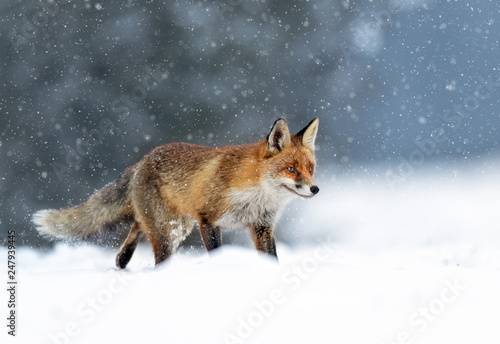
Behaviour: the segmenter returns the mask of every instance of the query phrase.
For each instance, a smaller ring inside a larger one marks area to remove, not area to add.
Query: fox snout
[[[309,185],[302,182],[303,183],[299,182],[295,183],[295,190],[290,190],[293,191],[298,195],[302,197],[309,198],[315,196],[319,191],[319,187],[316,185]]]
[[[303,188],[298,187],[298,189],[304,189],[304,191],[308,191],[309,193],[309,194],[306,192],[299,192],[299,195],[306,197],[312,197],[316,195],[319,191],[319,187],[316,185],[309,186],[307,185],[302,185],[305,187]]]
[[[310,190],[313,195],[316,195],[319,191],[319,187],[315,185],[314,185],[310,187]]]

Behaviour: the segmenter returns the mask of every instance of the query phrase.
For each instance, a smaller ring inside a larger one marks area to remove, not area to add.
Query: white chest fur
[[[276,223],[284,208],[295,196],[287,190],[268,181],[263,181],[257,186],[241,190],[236,189],[230,190],[229,197],[232,208],[227,212],[217,221],[216,225],[223,229],[232,229],[249,227],[254,226],[262,226],[271,227]]]

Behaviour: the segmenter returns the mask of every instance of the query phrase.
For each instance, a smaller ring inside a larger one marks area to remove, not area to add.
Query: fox
[[[126,268],[141,238],[146,236],[152,247],[156,266],[165,261],[192,231],[197,221],[203,243],[209,253],[222,245],[222,230],[241,229],[248,231],[256,249],[277,259],[274,231],[279,218],[285,207],[291,200],[298,197],[310,198],[318,194],[319,189],[313,177],[315,172],[315,144],[319,121],[316,117],[295,135],[291,135],[286,122],[282,117],[274,122],[267,137],[255,143],[218,147],[210,147],[186,143],[169,143],[155,148],[134,165],[126,169],[116,181],[105,186],[89,197],[87,201],[80,205],[59,210],[49,209],[36,212],[32,220],[40,234],[55,239],[82,241],[124,223],[130,230],[116,258],[116,266],[120,269]]]

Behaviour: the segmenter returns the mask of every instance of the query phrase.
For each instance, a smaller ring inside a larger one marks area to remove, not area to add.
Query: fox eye
[[[312,166],[310,166],[309,169],[309,173],[312,174],[313,170]]]
[[[297,169],[294,167],[291,166],[287,168],[288,171],[292,173],[297,173]]]

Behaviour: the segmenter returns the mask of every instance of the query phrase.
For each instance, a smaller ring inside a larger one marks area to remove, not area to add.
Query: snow
[[[127,269],[120,272],[113,267],[116,251],[90,246],[71,246],[61,243],[48,253],[22,247],[17,250],[18,274],[18,334],[15,343],[133,343],[146,341],[172,343],[461,343],[499,343],[497,311],[500,307],[500,258],[497,208],[500,180],[498,169],[490,169],[480,176],[462,170],[458,177],[450,178],[448,172],[403,183],[392,189],[375,178],[348,178],[319,183],[321,190],[317,197],[307,201],[295,201],[291,212],[297,217],[292,221],[288,212],[277,230],[294,227],[299,236],[288,245],[278,241],[279,264],[247,248],[227,244],[210,256],[202,251],[183,249],[162,266],[155,268],[149,244],[139,246]],[[2,247],[0,254],[5,257],[7,251]]]
[[[21,246],[17,247],[18,289],[18,337],[13,340],[3,330],[0,342],[33,343],[128,343],[146,341],[184,343],[499,343],[498,314],[500,295],[499,215],[500,167],[498,163],[499,93],[498,52],[500,13],[497,0],[469,2],[424,0],[374,1],[225,1],[17,1],[3,3],[0,23],[2,79],[0,86],[0,233],[16,229]],[[321,122],[317,149],[319,195],[310,200],[298,200],[289,205],[276,231],[280,264],[248,248],[249,238],[233,232],[223,236],[227,245],[210,256],[202,250],[184,248],[163,265],[155,269],[149,244],[141,244],[125,272],[114,269],[116,250],[59,243],[50,251],[31,249],[45,244],[29,220],[36,210],[77,204],[161,143],[184,141],[213,146],[245,143],[266,137],[272,121],[284,115],[293,130],[318,115]],[[8,292],[2,291],[0,299],[5,318]],[[383,167],[354,172],[369,163]],[[392,181],[387,180],[385,168],[393,167]],[[6,247],[0,247],[0,257],[7,257]]]

